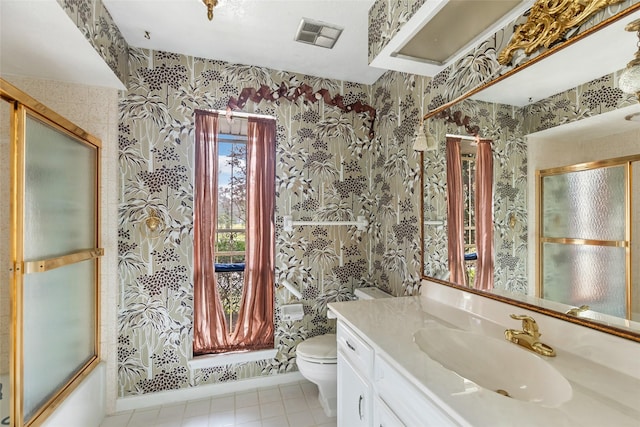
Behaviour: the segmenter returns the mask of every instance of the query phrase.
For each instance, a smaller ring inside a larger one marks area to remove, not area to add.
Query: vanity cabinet
[[[387,360],[375,353],[372,347],[354,331],[342,323],[338,321],[337,334],[338,345],[337,422],[338,427],[358,427],[363,426],[386,427],[416,426],[427,427],[431,426],[438,427],[460,426],[451,417],[395,369]]]
[[[373,425],[376,427],[386,427],[405,426],[405,425],[388,406],[380,397],[376,396],[374,400],[374,410]]]
[[[376,354],[374,364],[375,368],[374,385],[376,396],[398,419],[399,424],[380,424],[385,427],[389,427],[393,425],[399,425],[429,427],[449,427],[460,426],[453,419],[413,385],[402,375],[391,366],[383,357]],[[374,426],[379,427],[378,422]]]
[[[337,391],[337,413],[338,427],[363,427],[372,425],[372,388],[370,380],[373,367],[373,349],[367,344],[350,329],[339,323],[337,329],[337,374],[338,378]]]

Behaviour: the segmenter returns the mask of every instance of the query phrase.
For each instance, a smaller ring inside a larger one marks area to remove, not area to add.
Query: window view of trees
[[[247,153],[246,136],[228,135],[220,134],[218,148],[218,206],[216,246],[215,250],[216,280],[220,297],[227,320],[229,331],[234,330],[240,305],[244,280],[244,275],[246,224],[246,157]]]
[[[475,206],[475,157],[471,155],[462,156],[462,178],[464,197],[464,232],[465,254],[469,254],[465,259],[465,267],[467,278],[467,283],[471,285],[474,283],[475,276],[476,258],[469,256],[476,253]]]
[[[237,140],[237,137],[230,138],[220,134],[218,156],[219,164],[218,187],[218,207],[216,253],[216,263],[244,263],[245,241],[246,199],[246,137],[242,140]]]

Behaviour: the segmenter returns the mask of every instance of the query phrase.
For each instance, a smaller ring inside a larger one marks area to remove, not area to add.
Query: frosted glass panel
[[[26,129],[27,140],[25,154],[26,169],[25,184],[25,237],[24,256],[27,261],[59,256],[80,250],[96,247],[94,219],[96,215],[95,183],[96,176],[95,149],[81,143],[37,120],[27,116]]]
[[[570,245],[551,243],[544,243],[543,248],[543,262],[542,273],[544,286],[543,291],[543,299],[548,299],[574,306],[589,305],[592,310],[620,317],[626,317],[626,284],[625,280],[626,260],[626,253],[625,248],[581,245]]]
[[[95,318],[95,278],[96,260],[90,260],[41,273],[24,275],[24,412],[26,421],[60,386],[65,384],[95,353],[94,342]]]
[[[625,240],[625,166],[616,166],[543,177],[543,237],[607,240]]]

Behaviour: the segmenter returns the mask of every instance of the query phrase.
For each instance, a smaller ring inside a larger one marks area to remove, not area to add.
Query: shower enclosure
[[[98,363],[98,311],[100,254],[98,219],[100,141],[4,81],[0,79],[2,147],[2,209],[0,219],[6,231],[3,244],[2,261],[10,267],[2,281],[0,308],[3,331],[10,331],[9,336],[2,335],[0,369],[1,386],[0,424],[19,427],[40,424],[64,399]]]
[[[632,222],[636,211],[633,207],[632,181],[640,169],[638,155],[538,171],[539,189],[539,229],[541,233],[538,240],[539,250],[539,294],[546,299],[577,307],[584,305],[600,313],[636,321],[634,313],[638,313],[638,288],[630,255],[637,249],[637,231],[633,232]]]

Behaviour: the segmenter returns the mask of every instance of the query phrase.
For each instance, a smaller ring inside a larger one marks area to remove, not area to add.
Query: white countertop
[[[435,321],[451,327],[463,324],[469,326],[464,328],[502,339],[505,327],[423,296],[330,303],[329,307],[339,319],[368,341],[374,350],[442,409],[454,412],[462,425],[481,426],[547,426],[640,427],[640,380],[568,352],[554,344],[557,356],[545,359],[557,369],[571,384],[573,391],[572,399],[556,408],[547,408],[538,404],[511,399],[479,387],[472,387],[459,376],[428,357],[413,341],[413,333]],[[501,363],[497,355],[495,363]]]

